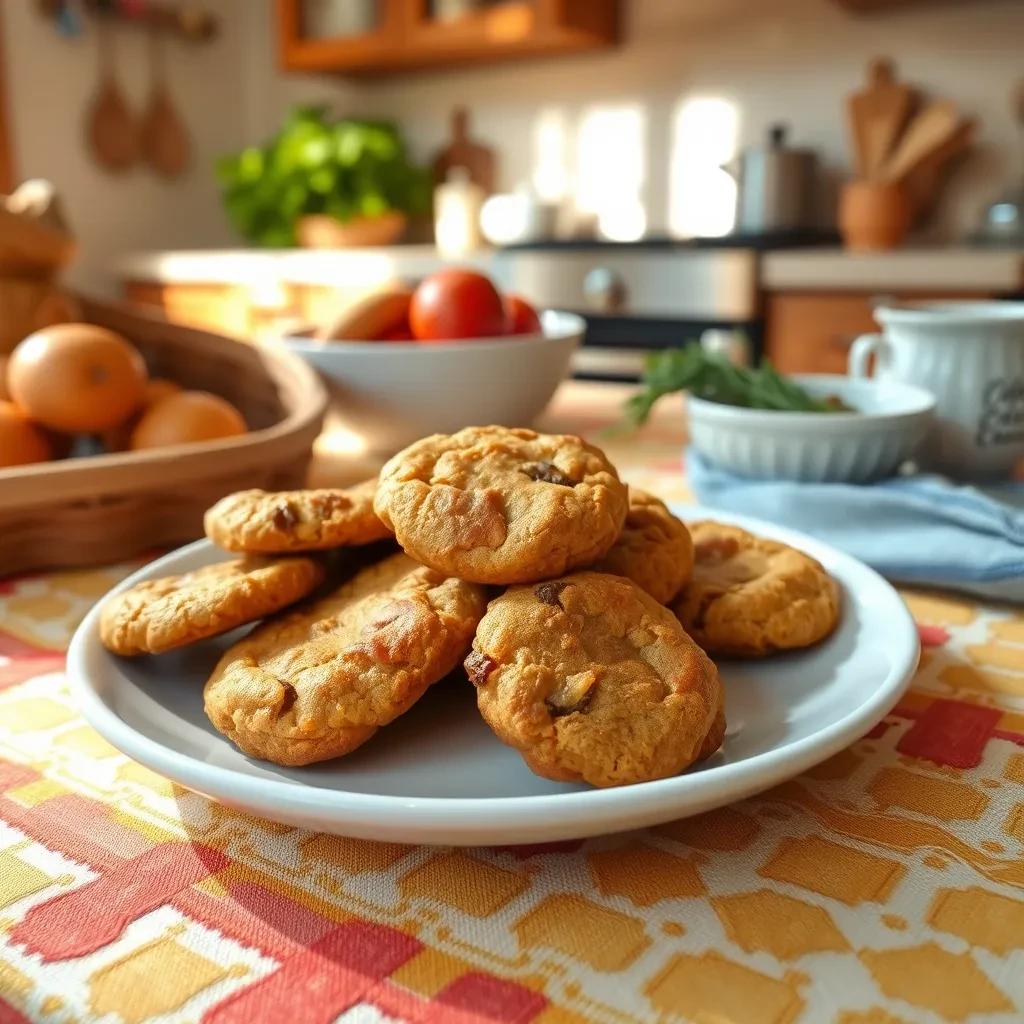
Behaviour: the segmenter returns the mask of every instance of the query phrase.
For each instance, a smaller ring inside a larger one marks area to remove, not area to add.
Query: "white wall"
[[[795,142],[816,148],[836,174],[847,173],[850,163],[843,100],[862,80],[865,63],[876,54],[894,57],[902,78],[940,96],[953,98],[981,122],[979,151],[957,170],[932,233],[955,236],[972,228],[981,208],[1009,183],[1024,178],[1024,130],[1013,125],[1010,91],[1024,76],[1024,4],[1019,0],[933,2],[871,18],[852,16],[830,0],[627,0],[626,45],[618,50],[591,55],[381,81],[365,91],[366,109],[399,117],[422,154],[430,153],[445,139],[449,109],[457,102],[470,106],[478,133],[499,152],[501,184],[507,188],[530,177],[534,163],[533,131],[542,110],[559,109],[571,127],[592,109],[633,102],[646,113],[646,199],[649,221],[656,228],[666,226],[670,191],[669,162],[674,114],[688,97],[719,96],[735,104],[739,113],[739,145],[759,141],[768,125],[779,119],[791,124]]]
[[[220,208],[211,168],[216,155],[241,147],[249,135],[243,95],[247,21],[251,0],[217,0],[215,7],[223,22],[223,31],[216,41],[199,45],[169,42],[165,51],[169,86],[173,98],[191,133],[194,148],[191,166],[184,176],[168,183],[141,166],[115,176],[95,165],[85,145],[85,116],[97,82],[97,38],[91,25],[83,36],[67,39],[58,34],[52,22],[39,14],[36,2],[21,1],[3,4],[4,58],[16,175],[20,178],[42,176],[55,181],[80,244],[80,256],[68,277],[77,286],[96,288],[104,284],[102,269],[114,255],[130,250],[228,244],[234,239]],[[118,76],[123,93],[136,111],[142,112],[148,95],[149,73],[146,33],[133,27],[117,29],[114,39]]]

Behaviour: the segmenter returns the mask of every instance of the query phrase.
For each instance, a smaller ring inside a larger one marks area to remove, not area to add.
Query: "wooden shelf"
[[[382,15],[377,30],[360,35],[317,39],[303,35],[302,0],[277,0],[279,61],[283,70],[329,72],[351,75],[376,75],[434,68],[447,68],[546,55],[587,51],[612,46],[618,41],[618,0],[509,0],[472,11],[453,20],[436,20],[430,16],[429,0],[380,0]]]
[[[873,14],[884,13],[913,6],[938,6],[943,5],[952,6],[958,3],[969,2],[974,2],[974,0],[833,0],[837,5],[857,14]]]

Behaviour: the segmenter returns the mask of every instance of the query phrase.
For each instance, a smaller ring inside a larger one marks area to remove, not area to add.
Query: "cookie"
[[[756,536],[736,527],[708,521],[690,524],[696,554],[692,579],[671,606],[688,632],[708,653],[743,656],[762,656],[776,651],[807,647],[830,635],[839,619],[839,594],[835,583],[816,559],[785,544]]]
[[[452,670],[464,656],[486,604],[484,589],[420,566],[401,553],[365,569],[331,593],[260,626],[224,653],[204,688],[205,711],[213,725],[248,755],[284,765],[296,766],[346,755],[414,704],[427,688]]]
[[[629,505],[624,525],[618,538],[604,557],[589,568],[596,571],[628,577],[663,605],[667,604],[680,590],[690,577],[693,564],[693,545],[687,527],[673,515],[661,500],[632,486],[629,490]]]
[[[622,527],[627,508],[627,491],[603,452],[572,435],[542,435],[531,430],[492,426],[466,428],[452,435],[436,435],[420,440],[393,457],[382,470],[374,506],[378,515],[393,531],[404,550],[423,564],[466,580],[495,584],[514,584],[550,578],[600,559],[613,544]]]
[[[306,596],[323,580],[324,570],[315,560],[300,557],[275,559],[254,557],[215,564],[180,575],[145,581],[108,599],[101,612],[100,638],[106,648],[120,655],[158,654],[223,633],[276,612]]]
[[[319,550],[345,546],[366,544],[390,536],[390,532],[372,510],[377,480],[371,479],[347,489],[326,489],[272,492],[255,489],[228,495],[209,509],[204,518],[204,528],[208,538],[226,550],[234,552],[279,553]]]
[[[675,775],[719,746],[724,728],[721,687],[715,666],[684,631],[671,612],[627,578],[584,571],[534,585],[513,587],[489,604],[464,667],[477,690],[478,708],[499,739],[518,750],[535,774],[560,781],[585,782],[602,787],[636,783]]]

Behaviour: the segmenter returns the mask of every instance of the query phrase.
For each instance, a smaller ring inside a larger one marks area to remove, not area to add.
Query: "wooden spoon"
[[[900,183],[934,152],[944,146],[960,127],[960,120],[957,105],[952,101],[934,101],[927,106],[911,121],[892,154],[882,167],[879,176],[885,183]]]
[[[158,31],[154,29],[150,36],[151,85],[147,108],[143,115],[140,131],[143,157],[149,166],[164,177],[173,178],[180,176],[187,169],[191,154],[191,145],[187,130],[174,105],[167,87],[161,44]]]
[[[894,64],[887,58],[875,58],[868,66],[866,87],[848,99],[848,115],[857,155],[859,175],[869,179],[874,179],[893,150],[896,141],[914,106],[915,92],[910,86],[896,81]]]
[[[139,144],[136,122],[117,82],[113,41],[109,25],[101,18],[98,23],[99,84],[87,117],[87,137],[92,154],[99,165],[112,172],[124,172],[138,160]]]
[[[928,212],[938,199],[939,189],[951,163],[971,147],[977,123],[971,118],[960,122],[957,128],[942,145],[931,151],[905,178],[903,186],[917,217],[921,217]]]

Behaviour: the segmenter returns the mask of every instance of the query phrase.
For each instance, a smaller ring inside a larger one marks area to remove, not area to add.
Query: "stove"
[[[749,361],[759,360],[763,344],[763,323],[759,298],[759,254],[768,249],[834,243],[836,236],[824,233],[802,232],[768,236],[733,235],[720,238],[681,240],[655,237],[632,243],[571,240],[535,243],[508,247],[498,252],[494,268],[505,289],[527,295],[538,306],[571,310],[584,316],[588,327],[584,345],[574,357],[574,375],[586,379],[637,380],[647,355],[659,349],[697,342],[711,330],[720,343],[724,332],[731,332]]]

